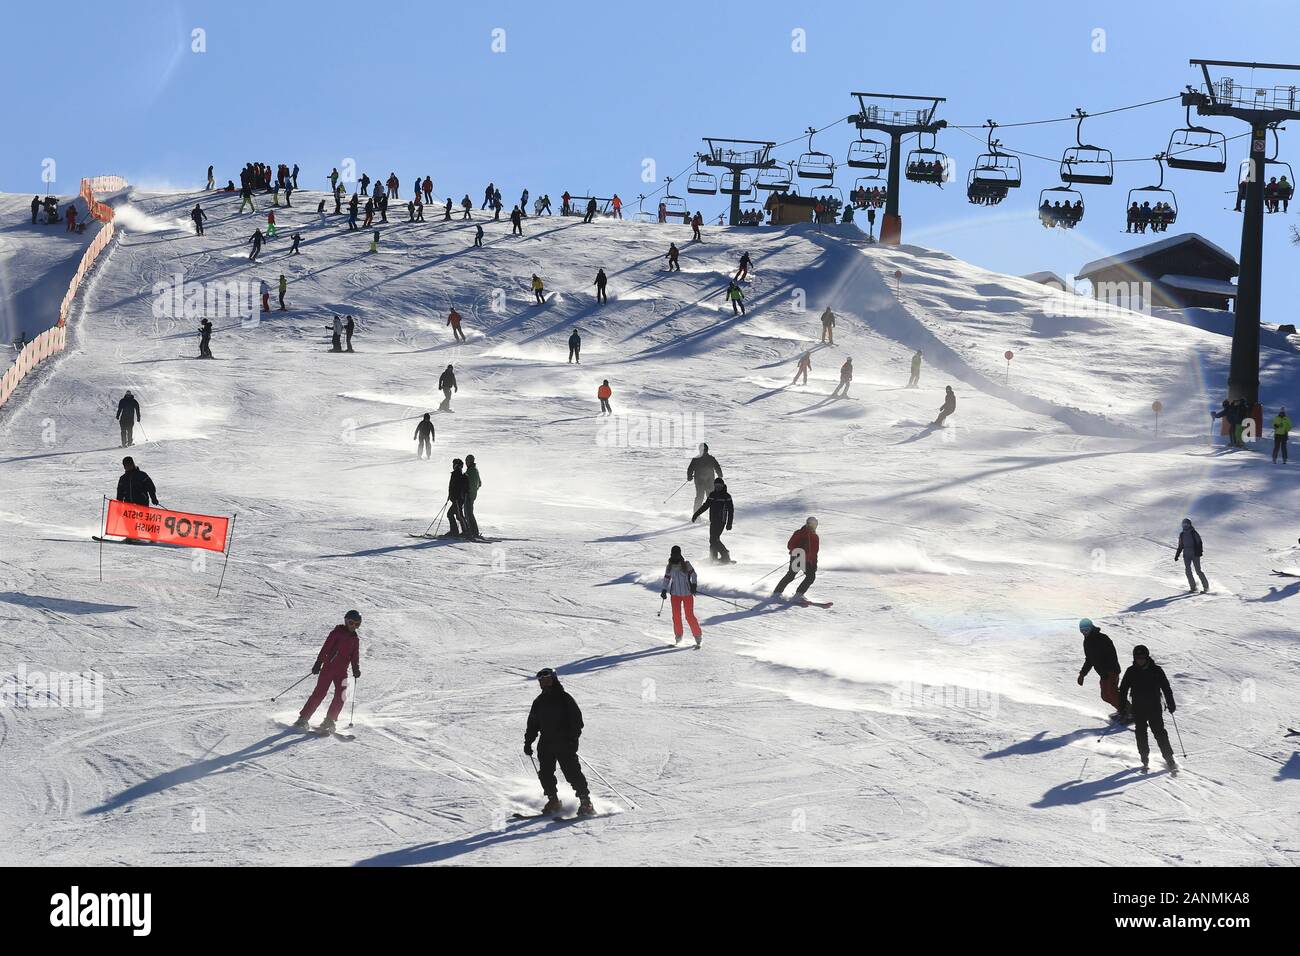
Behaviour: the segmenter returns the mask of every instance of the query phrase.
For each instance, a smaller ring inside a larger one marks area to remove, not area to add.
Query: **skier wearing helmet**
[[[554,670],[548,667],[539,671],[536,676],[541,692],[531,706],[526,728],[524,753],[532,757],[534,740],[540,736],[537,751],[539,763],[538,776],[547,798],[542,815],[560,814],[562,807],[557,795],[556,763],[573,789],[580,802],[577,813],[580,817],[594,815],[595,811],[590,801],[588,786],[578,759],[579,739],[584,726],[581,711],[576,702],[562,687]]]
[[[1119,721],[1126,719],[1127,713],[1120,700],[1119,689],[1120,667],[1115,647],[1111,639],[1088,618],[1083,618],[1078,625],[1083,638],[1085,661],[1076,681],[1082,687],[1090,670],[1095,670],[1100,680],[1100,697],[1116,711],[1110,715],[1110,719]]]
[[[804,577],[796,590],[796,599],[802,599],[809,587],[815,582],[819,548],[819,538],[816,532],[818,525],[818,519],[811,516],[806,519],[805,524],[791,535],[787,543],[789,554],[789,567],[787,572],[778,583],[773,593],[773,597],[780,596],[789,583],[802,572]]]
[[[316,732],[323,735],[332,734],[345,701],[347,672],[350,664],[354,679],[359,678],[359,639],[357,631],[361,623],[361,616],[357,610],[350,610],[345,614],[344,623],[335,627],[327,637],[313,665],[312,673],[319,675],[317,684],[301,711],[293,727],[300,730],[308,730],[310,718],[333,685],[334,695],[329,706],[326,719],[316,728]]]
[[[1189,518],[1183,518],[1174,560],[1177,561],[1180,556],[1183,558],[1186,576],[1191,594],[1197,592],[1197,584],[1193,574],[1193,569],[1199,577],[1202,588],[1207,593],[1209,588],[1208,581],[1200,565],[1203,549],[1203,541]]]

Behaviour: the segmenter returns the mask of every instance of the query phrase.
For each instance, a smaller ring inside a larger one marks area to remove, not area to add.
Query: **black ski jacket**
[[[453,372],[445,371],[440,376],[438,383],[438,390],[450,388],[458,390],[456,379]]]
[[[694,479],[697,469],[704,469],[711,465],[713,471],[714,477],[723,477],[723,471],[715,457],[710,454],[706,453],[692,459],[688,465],[687,474],[687,480]]]
[[[466,500],[468,492],[468,480],[466,475],[462,472],[452,472],[450,476],[448,490],[448,499],[457,503],[462,503]]]
[[[1176,708],[1171,688],[1164,671],[1152,660],[1146,667],[1129,666],[1125,672],[1120,687],[1121,702],[1127,705],[1131,691],[1133,712],[1139,714],[1159,714],[1161,705],[1161,694],[1163,694],[1168,709],[1172,714]]]
[[[1119,674],[1121,670],[1115,647],[1111,639],[1098,628],[1094,626],[1089,634],[1083,638],[1085,661],[1079,676],[1084,677],[1094,668],[1100,677],[1110,674]]]
[[[130,423],[139,421],[141,417],[138,401],[132,396],[124,396],[119,402],[117,409],[116,418],[119,420]]]
[[[722,491],[716,490],[710,492],[705,502],[694,513],[692,517],[693,521],[707,509],[709,513],[711,527],[718,528],[725,525],[726,530],[731,530],[734,517],[734,507],[732,498],[724,487]]]
[[[530,745],[541,734],[540,746],[550,751],[562,753],[575,753],[578,749],[579,738],[584,726],[581,711],[572,697],[563,689],[558,680],[554,679],[554,684],[550,689],[542,692],[533,702],[528,718],[525,742]]]
[[[117,500],[131,503],[139,506],[158,505],[158,501],[154,484],[148,474],[137,468],[123,473],[119,478],[115,496]]]

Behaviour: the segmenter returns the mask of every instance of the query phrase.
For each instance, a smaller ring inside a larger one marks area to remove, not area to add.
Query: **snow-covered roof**
[[[1063,290],[1068,288],[1067,283],[1057,273],[1050,271],[1040,271],[1027,274],[1021,277],[1027,280],[1042,284],[1049,284],[1058,286]]]
[[[1173,274],[1168,274],[1160,277],[1158,281],[1163,284],[1179,289],[1235,298],[1237,294],[1237,286],[1229,281],[1197,276]]]
[[[1206,238],[1196,233],[1185,233],[1163,239],[1087,263],[1078,271],[1077,276],[1082,278],[1106,268],[1140,261],[1157,253],[1191,242],[1200,243],[1212,253],[1235,266],[1237,262],[1234,256]]]

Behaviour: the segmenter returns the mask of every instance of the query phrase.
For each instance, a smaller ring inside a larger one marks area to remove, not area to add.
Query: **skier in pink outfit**
[[[309,729],[309,720],[333,684],[335,691],[325,719],[316,730],[323,734],[333,733],[336,721],[344,706],[347,675],[349,664],[354,678],[359,678],[359,639],[357,632],[361,623],[361,615],[355,610],[349,610],[345,616],[344,623],[335,627],[327,637],[313,665],[312,672],[319,675],[317,684],[293,726],[298,729]]]

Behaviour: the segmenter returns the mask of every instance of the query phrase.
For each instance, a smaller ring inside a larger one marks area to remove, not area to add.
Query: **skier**
[[[339,183],[340,176],[336,167],[334,167],[329,176],[329,180],[331,184],[331,191],[337,191]],[[369,181],[368,176],[363,173],[362,180],[362,189],[364,193],[365,186]]]
[[[534,293],[536,304],[545,304],[544,286],[543,281],[535,272],[531,279],[531,287]]]
[[[548,194],[544,194],[539,202],[536,212],[536,215],[552,215],[551,202]]]
[[[701,230],[703,218],[701,214],[698,210],[691,221],[693,234],[692,241],[702,241]]]
[[[471,210],[472,212],[472,201],[466,193],[461,202],[461,206],[463,211],[462,221],[472,220]]]
[[[372,239],[369,248],[370,253],[377,253],[380,239],[380,230],[374,229],[372,233]]]
[[[723,531],[731,531],[734,517],[734,505],[723,478],[715,478],[714,487],[706,500],[692,515],[692,523],[707,509],[709,513],[710,525],[710,556],[714,562],[728,564],[733,563],[728,550],[721,541]]]
[[[1144,773],[1148,769],[1149,747],[1147,730],[1149,726],[1169,770],[1174,773],[1178,769],[1163,720],[1160,703],[1162,694],[1170,715],[1175,714],[1176,706],[1170,685],[1164,671],[1151,659],[1147,646],[1139,645],[1133,648],[1133,664],[1126,669],[1119,690],[1121,705],[1131,713],[1135,721],[1136,742]],[[1131,708],[1129,704],[1130,691],[1132,695]]]
[[[354,193],[349,201],[349,218],[348,225],[349,231],[355,231],[358,229],[357,220],[359,201],[358,195]],[[367,206],[370,206],[371,200],[368,199]]]
[[[594,282],[597,292],[597,304],[607,303],[606,288],[607,282],[607,278],[603,268],[599,268]]]
[[[679,644],[683,635],[682,617],[684,613],[698,649],[702,642],[702,631],[694,612],[694,597],[697,592],[698,582],[695,569],[683,556],[680,546],[673,545],[661,587],[661,599],[671,598],[671,604],[675,643]]]
[[[733,307],[733,314],[744,314],[745,310],[743,300],[744,296],[742,291],[733,279],[729,284],[726,294],[726,298],[730,301]]]
[[[612,414],[612,408],[609,401],[612,395],[612,390],[607,379],[604,379],[597,392],[598,398],[601,404],[601,414]]]
[[[737,272],[732,281],[740,282],[747,278],[748,273],[751,262],[749,254],[746,250],[740,258]]]
[[[613,217],[621,220],[623,218],[621,214],[622,204],[621,199],[616,192],[612,198],[611,205],[613,213]]]
[[[918,387],[922,362],[922,352],[919,348],[912,357],[910,378],[906,387],[911,388]]]
[[[450,404],[453,391],[459,392],[453,367],[450,363],[441,375],[438,381],[438,389],[443,392],[444,398],[439,408],[440,411],[450,411]]]
[[[806,519],[805,525],[792,534],[787,543],[787,548],[790,553],[788,571],[777,584],[772,597],[781,596],[785,588],[802,570],[803,578],[796,590],[795,598],[803,598],[806,592],[815,581],[819,548],[819,537],[816,532],[818,520],[811,516]]]
[[[586,208],[586,215],[584,219],[584,223],[592,223],[597,212],[597,203],[595,197],[589,199]]]
[[[449,526],[448,537],[461,537],[468,534],[468,523],[464,514],[464,507],[468,490],[468,480],[463,471],[464,462],[457,457],[452,463],[452,471],[449,479],[447,515]]]
[[[521,198],[517,206],[523,217],[527,217],[527,208],[529,193],[528,189],[525,188],[522,192]]]
[[[852,378],[852,361],[851,357],[847,357],[840,370],[840,380],[836,387],[832,393],[831,397],[838,397],[841,393],[841,389],[843,389],[842,396],[847,397]]]
[[[215,182],[214,175],[214,165],[209,165],[207,172],[207,179],[206,190],[211,191],[214,187]]]
[[[1120,667],[1113,641],[1089,619],[1085,618],[1079,622],[1079,629],[1083,636],[1085,661],[1077,677],[1078,686],[1084,686],[1085,678],[1090,670],[1095,670],[1099,678],[1101,699],[1115,709],[1109,718],[1120,722],[1126,718],[1126,711],[1120,700],[1119,689]]]
[[[714,488],[715,480],[723,476],[723,471],[716,458],[709,453],[708,443],[699,443],[697,456],[689,462],[686,474],[687,481],[694,480],[696,493],[695,497],[694,508],[699,509]]]
[[[336,721],[342,711],[346,694],[346,680],[349,664],[354,679],[360,679],[358,631],[362,617],[357,610],[349,610],[345,615],[343,624],[336,626],[327,637],[312,667],[312,673],[319,675],[317,683],[293,725],[294,729],[310,730],[309,720],[333,685],[334,694],[327,711],[327,716],[316,729],[316,733],[327,736],[334,732]]]
[[[452,219],[453,204],[450,195],[446,200],[444,208],[444,221],[451,221]]]
[[[210,340],[212,332],[212,324],[209,319],[205,318],[201,320],[199,331],[200,337],[200,358],[212,359],[213,357],[210,347]]]
[[[483,240],[484,232],[481,224],[475,224],[475,236],[473,244],[474,247],[483,247]]]
[[[413,436],[417,441],[417,459],[427,458],[431,460],[432,456],[432,445],[436,436],[435,428],[431,420],[431,413],[424,413],[422,420],[417,425]]]
[[[561,212],[561,216],[567,216],[572,214],[571,203],[571,196],[567,190],[561,196],[562,207]]]
[[[568,362],[580,364],[581,337],[577,328],[575,328],[568,340],[569,351]]]
[[[531,757],[533,741],[540,735],[537,752],[539,762],[538,777],[548,801],[540,812],[544,815],[558,814],[562,809],[557,793],[556,764],[580,801],[577,816],[592,816],[596,812],[590,801],[587,782],[583,774],[577,754],[580,736],[584,726],[581,711],[572,697],[563,689],[554,670],[548,667],[539,671],[536,676],[541,692],[531,705],[526,728],[524,753]]]
[[[670,243],[670,248],[666,256],[668,263],[668,271],[680,271],[679,258],[679,250],[675,243]]]
[[[140,405],[128,389],[119,401],[115,417],[119,420],[121,436],[121,447],[127,447],[133,445],[133,425],[141,419]]]
[[[116,489],[115,500],[143,507],[151,505],[159,506],[155,486],[148,474],[137,467],[132,457],[128,456],[122,459],[124,472],[119,478]]]
[[[489,208],[492,204],[495,191],[495,184],[490,182],[484,191],[484,198],[483,203],[480,208],[485,209]]]
[[[278,299],[280,311],[286,311],[285,299],[287,290],[287,279],[283,273],[279,275],[278,286]]]
[[[945,398],[944,402],[939,411],[939,415],[930,427],[943,427],[946,419],[955,411],[956,405],[956,397],[951,386],[946,386]]]
[[[204,236],[204,228],[203,223],[207,216],[206,212],[201,209],[201,205],[197,203],[191,212],[190,216],[194,223],[197,236]]]
[[[807,351],[800,356],[795,376],[791,384],[798,384],[801,376],[803,380],[802,384],[807,384],[808,374],[812,367],[811,358],[811,353]]]
[[[1287,415],[1285,407],[1281,407],[1277,416],[1273,419],[1271,424],[1274,431],[1274,445],[1272,455],[1272,460],[1275,464],[1280,450],[1283,462],[1285,465],[1288,460],[1288,451],[1287,444],[1291,421]]]
[[[242,214],[244,210],[244,206],[247,205],[251,211],[255,212],[256,208],[252,196],[251,186],[245,185],[240,190],[241,203],[239,213]]]
[[[259,293],[261,297],[261,310],[264,314],[270,311],[269,300],[270,292],[270,288],[264,279],[259,279]]]
[[[500,216],[503,206],[502,196],[500,190],[496,189],[493,196],[492,208],[494,213],[494,221],[499,221]]]
[[[425,204],[432,204],[433,200],[433,182],[430,176],[426,175],[423,182],[423,186],[424,200]]]
[[[522,219],[522,214],[520,208],[516,205],[513,209],[510,215],[510,219],[512,226],[512,235],[516,235],[523,236],[523,232],[521,223]]]
[[[263,241],[263,234],[258,227],[248,241],[252,246],[249,258],[250,261],[256,261],[258,255],[262,247]]]
[[[301,255],[299,247],[302,238],[299,233],[294,233],[292,236],[292,242],[289,255]]]
[[[373,199],[368,198],[364,208],[365,215],[361,227],[366,230],[372,226],[375,206]]]
[[[30,207],[31,208],[32,224],[36,224],[39,212],[42,204],[40,198],[34,194]]]
[[[821,341],[834,345],[834,338],[835,316],[831,309],[827,307],[821,316],[822,332]]]
[[[352,315],[347,315],[344,325],[344,331],[346,342],[345,351],[350,353],[354,351],[352,347],[352,339],[355,328],[355,323]]]
[[[482,485],[482,480],[476,465],[475,455],[466,455],[465,463],[466,491],[463,509],[466,536],[471,539],[477,539],[481,538],[474,510],[477,494]]]
[[[298,184],[299,166],[296,162],[292,169],[291,180],[292,178],[292,185],[295,190],[299,188]]]
[[[1183,518],[1174,559],[1176,561],[1182,556],[1190,592],[1197,593],[1197,586],[1193,571],[1199,576],[1203,591],[1208,592],[1208,581],[1199,563],[1203,553],[1203,543],[1201,537],[1194,527],[1190,518]]]
[[[462,317],[453,307],[450,311],[447,323],[453,330],[454,341],[458,341],[462,342],[466,341],[466,337],[461,328]]]

